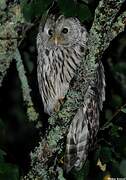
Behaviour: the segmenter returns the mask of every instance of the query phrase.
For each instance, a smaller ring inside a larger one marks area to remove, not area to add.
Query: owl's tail
[[[92,85],[90,84],[88,88],[84,98],[84,102],[83,106],[79,108],[76,114],[73,119],[69,129],[69,132],[67,136],[66,150],[65,161],[65,166],[66,172],[68,172],[73,168],[77,169],[78,171],[83,166],[87,158],[88,153],[94,143],[99,127],[99,115],[100,111],[102,108],[102,104],[105,99],[105,83],[104,70],[101,63],[99,63],[96,72],[96,77]]]

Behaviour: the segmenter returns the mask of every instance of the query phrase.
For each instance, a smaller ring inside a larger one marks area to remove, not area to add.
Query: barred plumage
[[[94,79],[90,83],[85,94],[84,102],[83,107],[79,108],[74,118],[73,119],[69,129],[69,132],[67,136],[66,151],[65,163],[66,169],[67,172],[71,170],[73,167],[77,169],[78,170],[82,167],[87,158],[88,152],[92,149],[99,127],[99,116],[100,110],[102,110],[103,101],[105,100],[105,82],[104,69],[100,61],[96,64],[97,66]]]
[[[69,84],[73,77],[77,68],[85,53],[87,38],[87,32],[84,26],[82,26],[77,18],[66,18],[63,16],[61,16],[56,20],[54,16],[50,16],[47,20],[44,26],[40,24],[39,32],[37,38],[38,59],[37,72],[38,79],[39,89],[42,99],[44,106],[44,111],[50,115],[60,106],[60,100],[64,98],[69,88]],[[65,160],[66,169],[69,171],[73,167],[81,167],[85,160],[87,156],[88,149],[96,134],[98,130],[99,122],[99,110],[102,106],[102,102],[104,99],[104,85],[105,87],[104,78],[104,74],[103,69],[101,64],[98,64],[96,75],[97,75],[96,81],[91,84],[88,88],[84,104],[84,106],[79,109],[72,122],[67,137],[66,151]]]
[[[46,113],[50,114],[54,111],[55,107],[60,99],[62,99],[66,94],[69,88],[69,84],[74,75],[75,71],[81,60],[84,54],[84,52],[82,52],[82,47],[85,49],[87,39],[86,35],[87,35],[86,29],[80,25],[79,21],[75,18],[69,18],[67,21],[72,23],[72,26],[75,22],[78,29],[78,34],[74,40],[70,43],[66,45],[60,45],[54,46],[56,45],[50,42],[46,42],[49,44],[46,44],[45,36],[46,36],[47,27],[45,25],[45,29],[43,33],[42,31],[42,27],[40,25],[40,30],[37,37],[38,57],[38,61],[37,72],[38,76],[39,88],[44,106],[44,109]],[[65,20],[63,16],[59,16],[61,17],[55,22],[55,27],[57,25],[59,29],[59,24],[61,20],[63,21]],[[50,19],[46,21],[50,23]],[[51,38],[47,36],[47,39]],[[54,24],[51,25],[54,26]]]

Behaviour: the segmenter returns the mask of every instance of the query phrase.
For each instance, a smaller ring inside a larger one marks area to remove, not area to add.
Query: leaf
[[[126,160],[122,160],[120,164],[119,169],[122,176],[123,174],[123,177],[126,177]]]
[[[104,146],[101,148],[100,159],[102,163],[107,163],[111,161],[112,157],[112,153],[111,148],[110,148],[106,146],[107,147]]]
[[[31,21],[31,20],[34,16],[34,14],[33,3],[29,3],[28,5],[26,0],[21,0],[21,10],[25,19],[27,20],[25,21]]]
[[[93,17],[92,16],[91,12],[87,5],[81,3],[77,4],[76,5],[74,0],[68,0],[70,1],[66,0],[58,0],[58,4],[61,11],[66,17],[75,16],[77,16],[80,20],[81,21],[89,20]]]
[[[126,108],[123,108],[120,110],[124,113],[126,113]]]
[[[0,149],[0,163],[3,163],[4,161],[4,157],[6,154],[4,151]]]
[[[0,179],[3,180],[19,180],[19,170],[17,166],[9,163],[0,163]]]
[[[113,110],[107,109],[105,111],[105,118],[108,120],[112,119],[113,114],[112,111]]]
[[[74,177],[73,179],[80,180],[86,180],[89,173],[89,162],[90,164],[89,160],[87,160],[84,165],[79,171],[74,171],[76,170],[72,171],[72,173]]]
[[[88,4],[89,2],[89,0],[81,0],[85,3]]]
[[[121,96],[120,96],[116,94],[115,93],[112,97],[112,102],[111,103],[113,107],[120,107],[121,106],[123,101]]]
[[[45,0],[47,1],[41,0],[33,0],[29,2],[27,1],[29,0],[21,0],[21,6],[22,12],[26,21],[32,21],[35,17],[39,17],[40,16],[47,10],[49,5],[54,1],[52,0]]]
[[[119,134],[122,129],[120,129],[122,128],[116,125],[113,125],[110,131],[110,135],[115,137],[114,138],[118,137],[116,138],[120,137],[120,134]]]
[[[125,75],[124,76],[126,75],[126,63],[124,62],[119,62],[121,63],[117,63],[114,67],[114,71],[117,73],[118,72]]]
[[[88,21],[92,19],[92,15],[90,10],[87,5],[81,4],[80,3],[77,7],[77,16],[80,20],[81,21],[86,21],[84,20]]]
[[[98,159],[97,166],[99,166],[99,167],[103,172],[106,171],[106,164],[104,163],[103,165],[102,162],[101,163],[100,159]]]
[[[112,177],[120,177],[121,176],[119,168],[119,162],[114,159],[112,159],[111,162],[110,166],[111,164],[111,173]]]
[[[76,16],[76,8],[75,1],[73,0],[68,0],[70,1],[66,0],[58,0],[58,4],[60,9],[62,13],[63,14],[67,17],[74,16]]]
[[[1,131],[4,127],[5,129],[5,125],[2,119],[0,119],[0,129]]]

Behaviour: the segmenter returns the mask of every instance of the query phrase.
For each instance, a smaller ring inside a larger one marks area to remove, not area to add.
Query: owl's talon
[[[64,97],[62,97],[58,99],[59,103],[62,105],[64,102]]]
[[[60,110],[60,106],[64,103],[64,97],[60,97],[57,102],[54,106],[54,112],[58,112]]]

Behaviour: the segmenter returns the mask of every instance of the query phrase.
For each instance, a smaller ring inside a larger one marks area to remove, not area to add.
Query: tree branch
[[[28,84],[28,81],[26,75],[22,59],[21,60],[21,56],[18,49],[17,49],[15,53],[15,57],[14,57],[16,61],[16,65],[19,76],[21,83],[23,98],[23,99],[26,104],[27,110],[27,114],[29,121],[34,121],[38,119],[38,113],[36,113],[30,94],[31,89],[30,88]]]
[[[2,14],[4,18],[2,19],[1,17],[0,24],[1,22],[0,31],[0,37],[6,37],[6,39],[0,39],[0,86],[2,86],[2,82],[12,61],[14,54],[16,46],[17,48],[17,43],[16,39],[11,39],[11,37],[17,37],[17,35],[15,31],[14,30],[14,25],[11,18],[7,19],[9,20],[3,20],[6,19],[5,15],[1,10],[0,12],[2,17]],[[8,36],[9,38],[9,39],[7,38]]]
[[[2,82],[13,59],[17,60],[16,61],[16,65],[19,76],[19,78],[21,82],[21,84],[23,99],[26,104],[27,113],[28,119],[29,121],[33,121],[38,119],[38,114],[35,110],[34,107],[30,93],[30,88],[28,84],[28,81],[26,76],[24,67],[23,62],[21,58],[20,54],[17,48],[17,40],[20,38],[15,30],[15,28],[19,23],[23,23],[24,21],[20,10],[20,6],[15,4],[9,7],[8,8],[8,16],[4,11],[0,10],[0,17],[1,15],[0,24],[1,22],[0,31],[0,86],[2,86]]]

